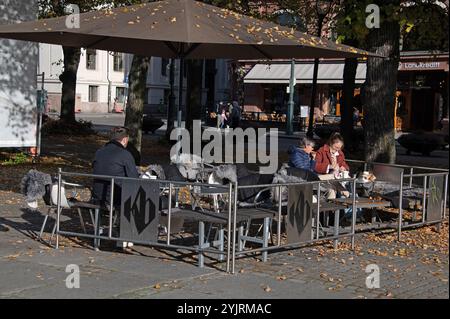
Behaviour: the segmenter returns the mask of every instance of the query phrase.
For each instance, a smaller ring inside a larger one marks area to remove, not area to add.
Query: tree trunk
[[[396,158],[394,119],[394,106],[397,77],[399,62],[399,49],[400,27],[398,21],[386,20],[390,17],[386,17],[385,19],[381,19],[380,29],[372,29],[367,40],[368,46],[368,50],[389,57],[388,59],[369,57],[367,64],[367,74],[364,109],[365,147],[365,160],[390,163],[394,163]],[[395,5],[399,5],[399,0],[390,2]],[[380,7],[384,6],[381,2]]]
[[[143,114],[146,92],[146,86],[148,70],[151,58],[134,55],[129,75],[129,82],[128,103],[126,109],[125,126],[130,129],[130,143],[132,143],[139,152],[141,151],[142,135],[142,130]]]
[[[341,118],[340,129],[341,133],[344,138],[345,143],[348,149],[353,149],[358,145],[356,145],[353,133],[353,112],[354,100],[355,80],[358,63],[356,58],[346,58],[345,62],[343,78],[343,93],[341,107]]]
[[[63,45],[64,63],[64,69],[63,73],[58,77],[62,83],[62,90],[61,105],[60,120],[70,123],[75,123],[75,109],[76,95],[77,73],[80,61],[81,54],[81,50],[79,48],[65,47]]]
[[[230,98],[234,101],[238,101],[239,105],[244,106],[245,101],[244,90],[244,83],[245,71],[238,60],[233,60],[235,61],[231,62],[230,68],[231,76],[231,91]]]
[[[170,135],[172,131],[174,128],[174,122],[175,122],[177,118],[177,114],[176,99],[174,87],[175,83],[175,59],[171,59],[170,66],[169,76],[170,90],[169,101],[167,115],[167,127],[165,137],[167,141],[170,141]]]
[[[208,107],[208,112],[214,112],[215,110],[215,88],[216,64],[216,60],[212,59],[208,60],[206,60],[205,65],[205,87],[207,90],[207,96],[206,103]]]
[[[186,109],[186,127],[190,132],[192,129],[192,124],[193,120],[201,120],[202,100],[202,91],[203,69],[203,60],[186,60],[187,74],[187,89],[188,95]]]

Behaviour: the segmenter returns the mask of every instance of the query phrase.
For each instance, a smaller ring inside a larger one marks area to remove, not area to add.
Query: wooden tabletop
[[[360,197],[356,199],[356,207],[361,208],[369,208],[386,207],[390,207],[392,202],[384,200],[372,199],[364,197]],[[333,199],[333,201],[337,203],[341,203],[347,206],[352,206],[353,202],[353,198],[340,198],[338,199]]]

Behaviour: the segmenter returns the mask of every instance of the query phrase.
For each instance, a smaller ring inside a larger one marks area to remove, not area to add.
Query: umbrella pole
[[[183,95],[184,75],[184,58],[180,56],[179,60],[180,64],[179,71],[179,88],[178,95],[179,93],[177,112],[177,143],[179,147],[177,150],[176,156],[176,160],[177,164],[179,162],[179,158],[181,147],[181,132],[182,112],[181,107],[183,99]]]
[[[184,58],[180,56],[179,60],[180,62],[180,66],[179,71],[180,69],[179,78],[179,93],[178,105],[177,114],[177,125],[179,129],[181,127],[182,115],[182,111],[181,107],[183,99],[183,95],[184,75]],[[179,135],[178,138],[180,137]]]
[[[287,115],[286,130],[286,134],[289,135],[293,135],[293,123],[294,101],[294,95],[295,79],[296,81],[295,74],[295,61],[293,58],[291,61],[291,69],[289,87],[289,98]]]

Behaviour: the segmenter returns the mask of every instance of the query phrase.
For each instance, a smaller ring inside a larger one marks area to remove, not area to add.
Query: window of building
[[[170,63],[169,59],[162,58],[161,63],[161,75],[163,76],[167,76],[169,63]]]
[[[123,87],[116,87],[116,98],[118,103],[124,103],[125,99],[125,88]]]
[[[97,55],[96,50],[91,49],[87,49],[86,52],[86,69],[91,70],[96,70],[96,61]]]
[[[113,68],[115,72],[123,72],[124,69],[123,64],[123,53],[114,53],[113,58],[113,64],[114,64]]]
[[[89,86],[89,102],[98,102],[98,86]]]

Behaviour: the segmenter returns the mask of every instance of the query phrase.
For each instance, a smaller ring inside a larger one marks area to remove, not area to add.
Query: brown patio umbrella
[[[193,0],[168,0],[112,9],[107,9],[84,13],[79,16],[80,28],[72,28],[67,23],[68,17],[61,17],[21,23],[17,24],[0,26],[0,38],[5,38],[62,45],[64,46],[89,48],[149,56],[156,56],[168,58],[180,58],[181,72],[183,72],[183,59],[213,59],[217,58],[238,59],[269,59],[363,57],[376,55],[353,47],[337,44],[329,40],[312,36],[272,23],[260,20]],[[181,124],[180,102],[178,108],[178,125]],[[179,87],[183,88],[183,77],[180,77]],[[182,101],[182,90],[179,90],[179,101]]]
[[[95,11],[80,15],[80,28],[71,28],[66,23],[67,17],[61,17],[34,21],[17,24],[0,26],[0,37],[5,38],[62,45],[76,47],[90,48],[143,55],[171,58],[186,58],[201,59],[205,58],[254,59],[269,59],[357,57],[373,55],[368,52],[315,37],[281,26],[192,0],[167,0],[120,8]]]

